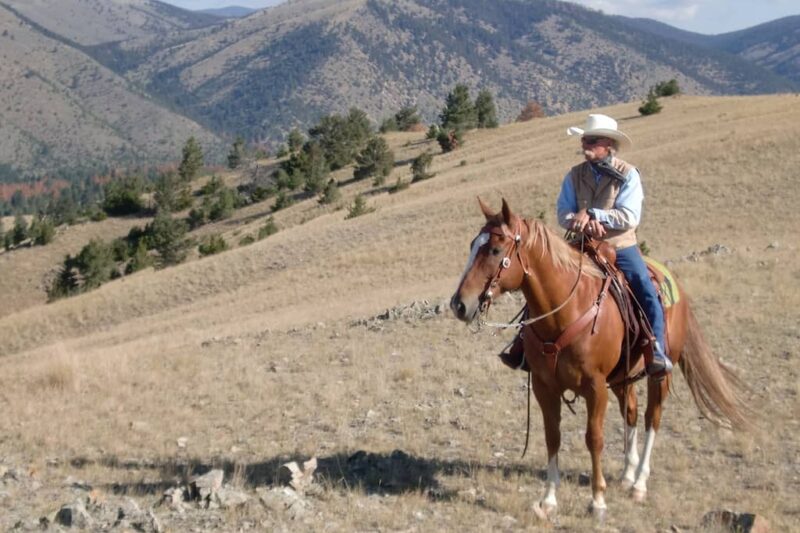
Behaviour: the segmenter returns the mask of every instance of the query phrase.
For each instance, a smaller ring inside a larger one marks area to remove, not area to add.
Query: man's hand
[[[593,238],[598,239],[602,238],[607,232],[605,227],[599,221],[592,219],[586,226],[584,230],[585,233]]]
[[[579,233],[583,232],[588,225],[591,220],[589,215],[586,209],[582,209],[576,213],[573,219],[571,228],[573,232]]]

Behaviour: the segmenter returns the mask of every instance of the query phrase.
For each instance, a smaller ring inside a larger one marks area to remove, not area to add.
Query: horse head
[[[522,261],[521,249],[524,242],[523,232],[528,228],[523,219],[514,214],[504,199],[500,213],[495,213],[478,197],[479,205],[486,219],[486,223],[471,243],[470,255],[456,291],[451,299],[450,306],[456,317],[468,323],[474,321],[484,309],[488,308],[492,300],[504,292],[516,290],[521,286],[526,270]]]

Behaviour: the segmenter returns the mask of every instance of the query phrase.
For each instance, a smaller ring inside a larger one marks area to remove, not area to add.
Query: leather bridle
[[[494,295],[493,290],[497,287],[503,272],[511,267],[512,263],[511,257],[516,255],[522,269],[525,277],[530,276],[529,271],[521,253],[522,243],[522,238],[521,229],[522,223],[518,219],[516,228],[513,233],[505,223],[499,227],[487,224],[480,232],[502,237],[507,237],[510,241],[510,246],[500,263],[494,275],[487,282],[483,292],[480,297],[480,313],[483,314],[487,312],[493,301]]]

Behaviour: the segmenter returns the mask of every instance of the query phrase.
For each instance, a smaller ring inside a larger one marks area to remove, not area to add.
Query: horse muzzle
[[[451,299],[450,303],[450,307],[456,317],[457,318],[467,323],[471,323],[477,318],[480,313],[480,303],[477,298],[472,301],[463,301],[459,293],[455,293]]]

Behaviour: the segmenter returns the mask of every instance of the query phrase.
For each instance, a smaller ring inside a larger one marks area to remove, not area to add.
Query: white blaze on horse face
[[[457,285],[457,291],[459,290],[466,276],[471,269],[476,258],[479,250],[482,246],[489,242],[490,238],[490,234],[486,232],[481,233],[474,239],[469,258],[465,269]]]

